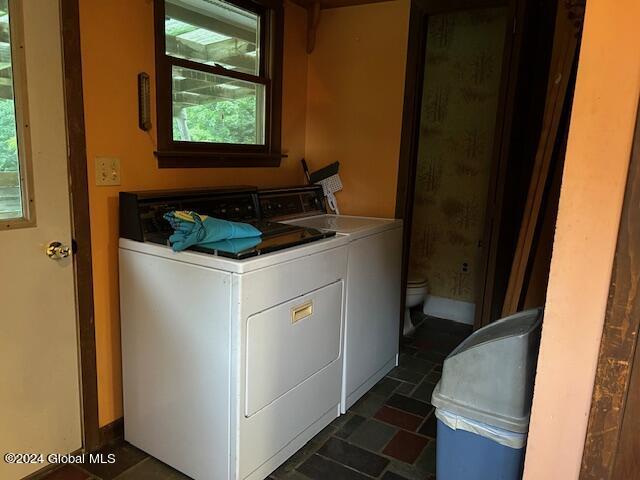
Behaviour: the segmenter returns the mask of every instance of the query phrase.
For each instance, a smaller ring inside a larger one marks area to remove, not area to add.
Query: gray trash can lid
[[[531,309],[505,318],[476,331],[458,346],[444,361],[442,377],[432,393],[432,404],[436,407],[471,419],[514,432],[525,433],[528,429],[542,317],[542,309]]]

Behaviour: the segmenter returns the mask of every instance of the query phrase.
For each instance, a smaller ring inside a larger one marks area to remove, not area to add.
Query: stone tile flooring
[[[441,375],[443,361],[447,354],[472,332],[470,326],[433,318],[426,318],[419,311],[411,313],[419,326],[413,336],[404,340],[398,366],[369,391],[345,414],[335,420],[268,477],[268,480],[369,480],[373,478],[384,480],[435,480],[436,424],[434,410],[430,403],[431,394]],[[117,461],[113,464],[67,466],[50,474],[45,480],[189,480],[187,477],[127,443],[122,443],[102,449],[104,454],[115,453]]]

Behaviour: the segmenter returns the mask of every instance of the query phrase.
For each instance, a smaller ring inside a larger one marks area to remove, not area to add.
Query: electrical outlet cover
[[[95,177],[96,185],[101,186],[109,186],[120,185],[120,159],[113,157],[95,157]]]

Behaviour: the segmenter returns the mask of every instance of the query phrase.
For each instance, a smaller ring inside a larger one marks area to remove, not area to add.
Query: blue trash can
[[[437,408],[436,412],[437,422],[436,471],[438,480],[519,480],[522,476],[524,461],[524,456],[527,434],[508,431],[466,418]]]
[[[436,472],[438,480],[519,480],[522,475],[525,447],[528,430],[542,318],[542,309],[531,309],[505,318],[478,330],[461,343],[444,361],[442,377],[434,389],[431,402],[436,408],[437,425]]]

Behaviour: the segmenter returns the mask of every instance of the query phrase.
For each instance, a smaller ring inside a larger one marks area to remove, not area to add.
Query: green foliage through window
[[[191,141],[204,142],[226,143],[230,142],[242,144],[257,144],[256,127],[256,100],[254,96],[247,96],[236,100],[220,101],[215,103],[191,106],[184,109],[185,118]],[[175,140],[186,140],[182,135],[174,117],[173,128],[173,135]]]
[[[0,48],[0,107],[0,219],[4,220],[11,219],[19,219],[25,216],[22,204],[22,187],[20,177],[20,167],[16,127],[13,77],[15,73],[12,56],[12,44],[8,0],[0,0]]]
[[[14,105],[13,99],[0,99],[0,172],[14,172],[18,171],[18,157],[15,118]]]

